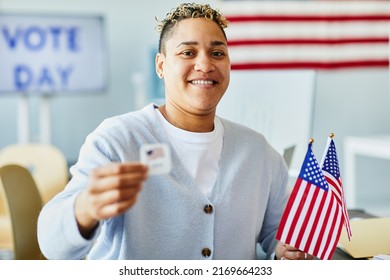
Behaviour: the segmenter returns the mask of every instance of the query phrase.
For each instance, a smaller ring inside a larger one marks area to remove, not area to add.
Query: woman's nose
[[[205,55],[198,55],[198,56],[195,63],[194,68],[197,71],[201,71],[205,73],[211,72],[215,70],[215,67],[212,60],[209,56]]]

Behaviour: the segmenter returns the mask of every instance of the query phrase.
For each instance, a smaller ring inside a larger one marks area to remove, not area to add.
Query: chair
[[[27,168],[31,173],[35,181],[44,204],[48,202],[51,198],[63,189],[68,181],[69,176],[68,169],[68,165],[65,157],[59,149],[52,145],[33,143],[31,144],[15,144],[4,147],[0,152],[0,166],[6,164],[18,164]],[[0,205],[0,215],[2,210]]]
[[[52,197],[63,189],[67,182],[69,177],[68,169],[68,165],[65,157],[59,149],[52,145],[40,144],[16,144],[7,146],[0,150],[0,166],[11,164],[18,164],[28,169],[32,175],[34,179],[43,203],[47,203]],[[3,193],[0,191],[0,251],[3,250],[8,251],[13,250],[12,230],[8,211],[6,205],[6,199]],[[0,190],[3,188],[0,185]]]
[[[4,258],[8,259],[9,257],[9,253],[12,252],[13,248],[12,229],[11,220],[8,211],[6,198],[1,180],[0,181],[0,259],[3,259],[5,255],[8,256]]]
[[[2,192],[3,188],[3,187],[0,180],[0,193],[1,193],[0,197],[2,200],[0,203],[1,210],[0,217],[0,251],[3,250],[9,251],[13,249],[12,233],[12,229],[11,222],[9,216],[8,210],[6,209],[6,205],[5,196]]]
[[[29,260],[44,259],[39,248],[37,237],[37,222],[38,216],[42,208],[43,204],[40,194],[31,173],[25,167],[14,164],[0,166],[0,181],[10,218],[10,222],[12,226],[13,258],[20,260]],[[5,231],[0,230],[0,234]]]

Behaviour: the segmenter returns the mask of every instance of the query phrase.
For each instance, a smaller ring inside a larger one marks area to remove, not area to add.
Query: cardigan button
[[[204,208],[204,212],[207,214],[212,214],[213,212],[213,206],[211,205],[206,205]]]
[[[203,248],[202,251],[202,255],[207,258],[211,256],[211,250],[208,248]]]

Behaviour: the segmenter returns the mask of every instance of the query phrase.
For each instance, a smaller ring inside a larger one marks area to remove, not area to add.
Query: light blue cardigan
[[[203,195],[181,163],[177,155],[172,148],[173,171],[168,175],[151,176],[145,183],[136,204],[123,215],[103,221],[91,240],[86,240],[79,234],[74,214],[74,203],[76,195],[86,187],[89,173],[93,168],[112,162],[139,161],[139,147],[144,143],[170,143],[155,113],[155,106],[151,104],[140,111],[125,114],[107,119],[92,133],[88,136],[81,150],[77,164],[71,168],[72,178],[67,187],[43,208],[38,221],[38,238],[43,254],[49,259],[186,259],[256,259],[256,243],[259,242],[269,257],[275,249],[275,237],[278,226],[288,195],[286,187],[288,176],[287,168],[281,156],[268,144],[263,136],[245,127],[223,119],[224,133],[223,146],[218,175],[210,199]],[[214,211],[207,215],[204,210],[205,205],[212,205]],[[201,254],[204,248],[210,249],[211,254],[208,258]]]

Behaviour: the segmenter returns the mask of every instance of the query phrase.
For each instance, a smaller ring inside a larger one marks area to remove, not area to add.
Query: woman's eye
[[[219,51],[214,51],[216,52],[212,52],[212,56],[219,57],[223,56],[225,54],[223,52]]]
[[[183,50],[182,55],[187,56],[191,56],[195,54],[191,51],[184,51]]]

